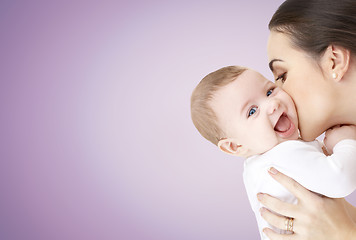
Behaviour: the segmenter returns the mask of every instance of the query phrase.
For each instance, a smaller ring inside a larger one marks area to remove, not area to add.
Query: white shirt
[[[280,143],[272,149],[261,155],[255,155],[250,157],[245,160],[243,176],[245,186],[251,206],[255,214],[260,232],[261,239],[269,239],[262,232],[263,228],[268,227],[277,230],[267,223],[261,216],[259,210],[263,206],[257,199],[257,193],[263,192],[287,202],[296,204],[297,200],[292,194],[268,174],[268,169],[272,167],[294,179],[309,190],[333,198],[341,198],[346,196],[353,192],[356,188],[356,140],[347,139],[341,141],[335,145],[332,156],[325,156],[318,141],[306,142],[299,140],[290,140]]]

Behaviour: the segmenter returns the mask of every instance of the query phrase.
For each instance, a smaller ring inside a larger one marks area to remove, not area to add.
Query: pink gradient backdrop
[[[258,239],[257,227],[242,182],[242,160],[224,155],[199,135],[190,120],[189,98],[194,87],[204,75],[223,66],[238,64],[252,67],[271,78],[267,65],[266,44],[268,34],[267,23],[282,0],[268,1],[261,0],[189,1],[0,1],[0,57],[1,65],[0,110],[1,130],[0,163],[0,239],[45,239],[170,240],[213,240]],[[356,204],[355,194],[348,199]]]

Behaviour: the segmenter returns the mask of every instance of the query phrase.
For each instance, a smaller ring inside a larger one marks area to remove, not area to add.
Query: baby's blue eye
[[[257,107],[254,107],[250,109],[248,114],[248,118],[249,117],[254,114],[256,113],[257,109]]]
[[[269,91],[268,89],[267,96],[267,97],[272,94],[273,90],[274,89],[270,89]]]

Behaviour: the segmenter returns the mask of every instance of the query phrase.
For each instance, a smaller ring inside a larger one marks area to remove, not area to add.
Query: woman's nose
[[[271,99],[269,102],[269,103],[267,111],[268,114],[273,114],[280,106],[280,101],[277,99]]]

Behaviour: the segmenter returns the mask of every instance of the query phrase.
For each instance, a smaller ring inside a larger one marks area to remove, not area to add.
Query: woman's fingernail
[[[274,168],[272,167],[268,169],[269,172],[274,175],[278,173],[278,171]]]
[[[258,193],[257,196],[258,200],[261,201],[262,199],[263,194],[262,193]]]

